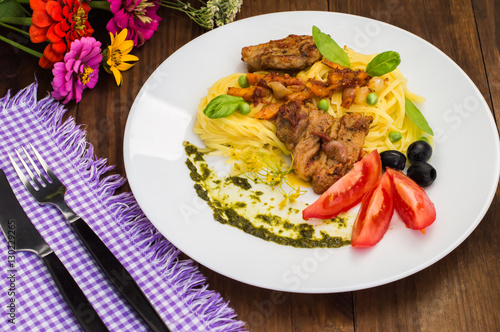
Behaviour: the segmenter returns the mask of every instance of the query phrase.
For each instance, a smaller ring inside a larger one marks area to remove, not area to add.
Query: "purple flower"
[[[64,105],[74,98],[77,103],[81,100],[82,92],[87,87],[92,89],[96,84],[98,79],[99,67],[102,59],[101,48],[101,43],[92,37],[83,37],[72,42],[70,50],[65,55],[63,61],[55,63],[52,70],[54,78],[51,84],[54,90],[51,94],[55,99],[60,100],[64,99]]]
[[[107,0],[110,4],[110,8],[114,16],[107,24],[107,30],[114,34],[118,33],[123,29],[128,28],[127,40],[133,40],[136,47],[142,46],[146,40],[150,39],[158,27],[161,18],[156,13],[159,7],[159,0]]]

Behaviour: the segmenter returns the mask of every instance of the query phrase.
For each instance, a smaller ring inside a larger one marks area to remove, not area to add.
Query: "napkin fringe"
[[[236,320],[236,314],[219,293],[208,289],[207,280],[192,260],[179,258],[181,252],[166,239],[149,221],[139,206],[132,193],[127,192],[115,194],[116,190],[127,182],[121,175],[105,175],[115,166],[108,166],[106,159],[97,158],[94,152],[94,147],[87,140],[85,131],[70,117],[63,123],[63,116],[66,111],[65,107],[49,95],[38,102],[34,109],[39,112],[40,119],[57,142],[62,150],[89,183],[91,187],[108,208],[110,213],[124,230],[131,240],[143,253],[148,260],[164,277],[166,282],[176,287],[178,297],[184,301],[194,318],[204,323],[208,331],[243,331],[244,322]],[[16,94],[14,98],[10,99],[10,93],[0,100],[0,109],[21,103],[36,103],[37,85],[36,82]]]

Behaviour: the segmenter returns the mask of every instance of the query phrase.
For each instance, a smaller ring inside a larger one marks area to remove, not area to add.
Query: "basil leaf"
[[[401,61],[399,53],[392,51],[388,51],[381,53],[376,56],[367,64],[366,71],[370,76],[381,76],[392,71],[397,68]]]
[[[240,97],[228,95],[219,95],[210,101],[205,108],[203,112],[206,116],[213,119],[218,118],[226,117],[234,113],[238,108],[239,103],[244,102],[244,98]]]
[[[320,31],[320,29],[313,25],[312,32],[313,38],[317,48],[323,56],[329,60],[338,64],[346,67],[350,67],[350,60],[347,54],[344,49],[339,46],[330,36]]]
[[[411,121],[418,127],[425,132],[433,136],[434,134],[427,121],[423,115],[417,107],[407,98],[405,98],[405,110],[406,114]]]

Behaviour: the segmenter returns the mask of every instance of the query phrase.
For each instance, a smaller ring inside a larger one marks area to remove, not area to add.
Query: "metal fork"
[[[32,196],[42,205],[52,204],[58,207],[66,219],[70,224],[80,218],[66,203],[64,199],[64,196],[67,190],[60,180],[54,174],[46,162],[31,144],[29,144],[32,151],[48,177],[46,178],[23,146],[22,149],[29,163],[38,176],[38,179],[16,149],[15,151],[30,179],[26,177],[20,167],[16,163],[9,153],[9,158],[18,176],[21,180],[23,184]],[[29,181],[31,180],[35,185],[35,186]]]
[[[40,204],[44,205],[48,204],[57,206],[97,262],[108,277],[124,297],[141,316],[154,331],[162,331],[169,332],[168,328],[150,303],[145,295],[129,273],[95,233],[91,229],[84,220],[77,215],[66,203],[64,197],[68,188],[60,181],[42,157],[30,143],[30,148],[39,164],[43,168],[43,172],[24,147],[22,147],[25,157],[24,159],[19,152],[15,149],[16,154],[28,176],[23,172],[20,165],[16,163],[13,157],[9,153],[9,158],[16,172],[24,185],[30,193]]]

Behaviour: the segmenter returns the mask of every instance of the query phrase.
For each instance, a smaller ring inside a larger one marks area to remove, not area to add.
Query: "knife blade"
[[[75,281],[59,259],[32,223],[21,206],[14,193],[3,170],[0,168],[0,227],[9,245],[16,251],[26,251],[34,253],[41,257],[49,270],[64,299],[65,299],[77,320],[85,331],[109,331],[105,325]]]

